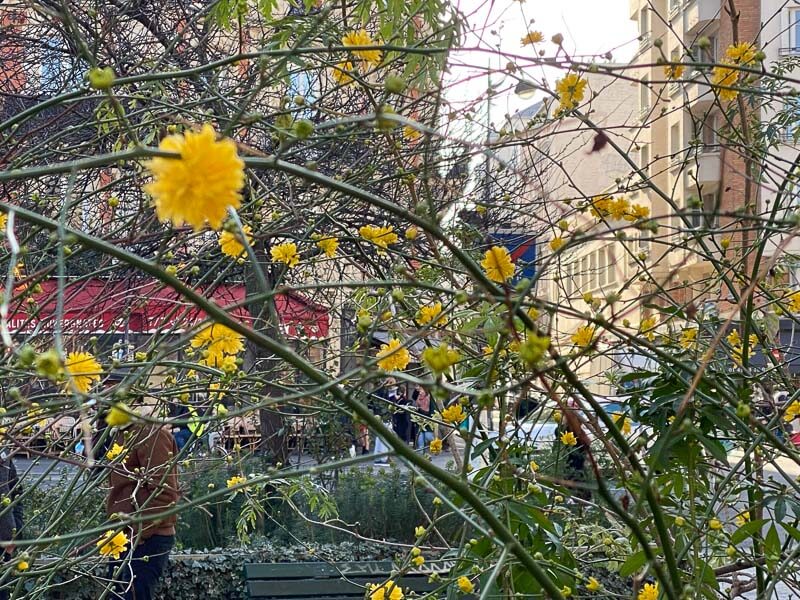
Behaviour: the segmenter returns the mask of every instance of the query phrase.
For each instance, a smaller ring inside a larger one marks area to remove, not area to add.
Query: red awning
[[[77,334],[128,333],[180,332],[205,319],[207,315],[173,290],[156,281],[111,281],[95,278],[68,282],[64,288],[62,330],[66,333]],[[325,309],[292,292],[285,292],[275,296],[277,308],[283,333],[290,337],[302,337],[322,338],[328,335],[328,316]],[[41,284],[42,292],[33,296],[35,302],[29,302],[28,298],[14,298],[9,317],[9,328],[12,332],[29,333],[36,331],[52,331],[57,312],[58,287],[55,281],[49,280]],[[209,298],[235,318],[247,323],[251,318],[243,303],[246,297],[245,285],[221,285],[214,288],[197,288],[196,291]],[[19,297],[22,289],[17,288],[14,295]]]

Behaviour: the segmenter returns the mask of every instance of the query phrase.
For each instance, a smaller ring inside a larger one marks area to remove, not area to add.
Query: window
[[[680,9],[681,5],[681,0],[669,0],[669,13],[671,18],[676,15]]]
[[[607,282],[607,256],[604,249],[599,251],[598,252],[598,270],[597,275],[598,287],[602,288],[606,286]]]
[[[789,51],[792,53],[800,52],[800,8],[794,8],[789,10],[789,21],[788,25],[789,43]]]
[[[580,272],[579,276],[580,286],[580,292],[583,292],[587,290],[589,285],[589,261],[588,256],[582,256],[580,263]]]
[[[589,257],[590,259],[589,280],[588,289],[595,289],[598,285],[598,281],[597,274],[598,270],[597,265],[597,259],[598,257],[596,252],[592,252]]]
[[[786,113],[786,123],[783,136],[784,141],[793,142],[800,136],[799,130],[800,122],[800,98],[787,98]]]
[[[712,192],[703,194],[702,199],[702,206],[693,209],[691,217],[691,223],[693,228],[700,228],[702,227],[713,228],[717,226],[717,194]]]
[[[718,143],[717,134],[717,115],[713,113],[705,115],[704,121],[699,123],[700,131],[699,137],[702,143],[702,152],[712,152],[717,150]]]
[[[680,124],[676,123],[671,126],[670,131],[670,142],[671,164],[681,163],[681,154],[682,146],[680,134]]]
[[[607,269],[606,278],[607,284],[611,284],[615,282],[616,278],[614,249],[613,246],[607,246],[604,251],[605,255],[606,271]]]
[[[649,149],[649,145],[642,145],[640,148],[640,162],[639,166],[645,175],[649,175],[650,155]]]
[[[649,112],[650,106],[650,92],[648,84],[650,79],[646,76],[641,79],[640,93],[639,98],[640,112],[643,118]]]
[[[643,42],[648,41],[650,33],[649,18],[649,12],[647,7],[643,7],[640,12],[639,17],[639,34]]]

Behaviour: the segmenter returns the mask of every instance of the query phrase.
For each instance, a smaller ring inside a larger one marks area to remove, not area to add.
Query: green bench
[[[321,562],[311,563],[260,563],[244,565],[244,575],[248,597],[254,600],[302,599],[328,600],[363,599],[370,584],[381,584],[389,579],[394,565],[389,561],[366,561],[362,562],[330,563]],[[442,584],[428,583],[429,576],[434,572],[445,575],[453,565],[452,561],[433,561],[395,580],[407,597],[413,592],[418,598],[439,588]],[[445,596],[443,591],[436,596]]]

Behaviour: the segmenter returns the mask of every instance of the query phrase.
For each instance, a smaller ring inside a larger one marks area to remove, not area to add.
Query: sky
[[[524,63],[524,57],[533,57],[539,49],[545,50],[547,56],[552,56],[557,48],[549,39],[558,32],[564,37],[563,47],[574,57],[612,53],[614,62],[629,62],[638,46],[637,26],[628,13],[630,0],[529,0],[522,2],[515,0],[460,0],[459,5],[468,18],[472,32],[465,38],[464,51],[455,54],[451,76],[459,82],[448,96],[451,101],[474,99],[487,89],[486,67],[491,63],[494,70],[502,69],[510,59],[519,64]],[[492,102],[492,121],[500,122],[504,115],[532,104],[536,99],[520,99],[510,92],[516,80],[499,73],[492,74],[492,84],[504,92]],[[528,76],[535,81],[548,80],[551,85],[564,72],[537,66],[528,70]],[[521,46],[521,38],[533,30],[542,32],[545,40],[534,48]],[[476,46],[484,49],[497,48],[509,57],[476,50]]]

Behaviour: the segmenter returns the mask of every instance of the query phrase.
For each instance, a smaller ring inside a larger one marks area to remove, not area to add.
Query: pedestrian
[[[417,412],[422,417],[418,426],[419,431],[416,437],[416,445],[418,449],[423,450],[428,447],[430,443],[434,438],[433,425],[429,418],[432,416],[432,405],[430,397],[425,388],[417,384],[412,395],[412,399]]]
[[[128,600],[152,600],[154,591],[168,564],[169,553],[175,543],[176,514],[161,516],[163,512],[175,506],[179,497],[177,468],[175,463],[178,447],[169,427],[153,422],[134,421],[111,432],[114,442],[122,447],[126,458],[112,468],[109,477],[110,490],[107,502],[107,513],[110,519],[122,514],[143,520],[124,527],[131,544],[126,549],[127,555],[119,560],[113,560],[109,567],[111,578],[117,580],[112,598]]]
[[[395,404],[395,412],[393,416],[393,428],[395,432],[405,443],[409,443],[413,439],[410,437],[411,429],[411,420],[408,412],[410,405],[409,399],[406,394],[405,387],[402,386],[397,389],[397,394],[394,400]]]
[[[23,516],[23,506],[20,498],[22,491],[13,460],[8,450],[4,449],[0,453],[0,496],[11,499],[11,505],[5,507],[0,510],[0,541],[6,543],[3,556],[4,562],[10,561],[15,551],[13,541],[22,529],[24,523]],[[0,600],[7,600],[9,596],[9,590],[0,588]]]

